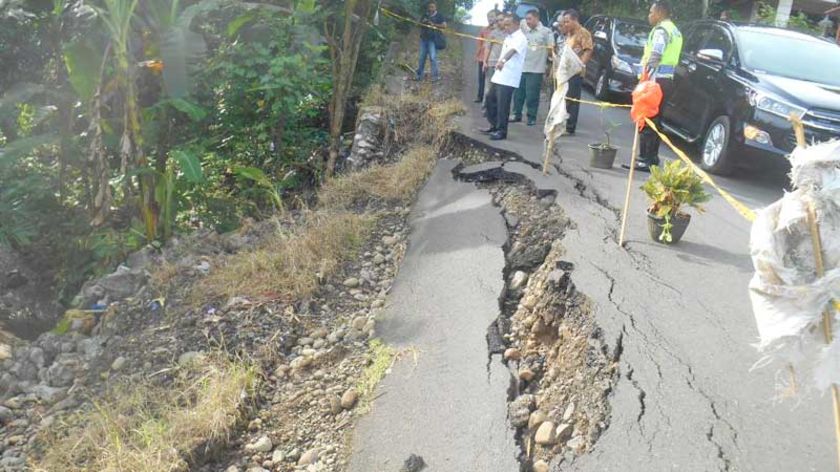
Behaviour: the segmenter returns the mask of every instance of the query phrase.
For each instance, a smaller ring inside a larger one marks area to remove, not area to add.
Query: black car
[[[684,42],[681,58],[675,72],[674,90],[663,106],[663,122],[669,131],[688,141],[701,143],[701,167],[711,172],[725,175],[747,155],[763,160],[786,156],[794,149],[796,141],[789,118],[793,113],[804,122],[807,140],[818,142],[840,137],[840,47],[833,43],[806,34],[768,26],[745,25],[716,21],[700,21],[689,25],[683,32]]]
[[[602,100],[608,100],[612,92],[629,95],[637,83],[640,70],[640,63],[646,41],[651,28],[648,24],[638,20],[612,17],[600,15],[589,19],[584,26],[592,33],[594,48],[593,56],[586,67],[584,81],[593,87],[596,97]]]

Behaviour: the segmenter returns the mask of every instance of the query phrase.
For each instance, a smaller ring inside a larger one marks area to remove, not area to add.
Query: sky
[[[469,24],[484,26],[486,23],[486,14],[493,9],[495,5],[498,5],[500,10],[503,5],[503,0],[477,0],[473,8],[469,10],[470,16]]]

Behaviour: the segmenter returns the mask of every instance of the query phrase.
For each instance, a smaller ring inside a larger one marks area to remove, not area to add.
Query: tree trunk
[[[330,47],[333,64],[333,92],[329,107],[330,115],[330,138],[329,153],[326,171],[327,177],[331,177],[334,173],[341,144],[341,133],[348,99],[354,76],[360,50],[360,45],[368,26],[367,20],[372,8],[373,0],[347,0],[345,4],[343,32],[340,41],[335,34],[335,30],[327,32],[328,42]]]

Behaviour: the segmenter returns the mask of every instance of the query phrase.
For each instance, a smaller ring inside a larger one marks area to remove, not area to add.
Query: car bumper
[[[612,92],[624,94],[631,94],[638,82],[638,79],[636,75],[620,71],[613,70],[608,83],[609,90]]]

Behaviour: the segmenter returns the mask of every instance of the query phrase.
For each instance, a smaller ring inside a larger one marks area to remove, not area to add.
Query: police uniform
[[[659,114],[650,119],[656,124],[657,128],[661,128],[661,111],[674,88],[673,84],[674,72],[679,60],[683,43],[683,38],[678,28],[670,19],[665,19],[655,26],[650,33],[644,51],[641,63],[650,80],[654,80],[660,85],[663,95]],[[640,133],[640,142],[639,165],[643,167],[659,164],[658,152],[660,144],[660,137],[647,125]]]

